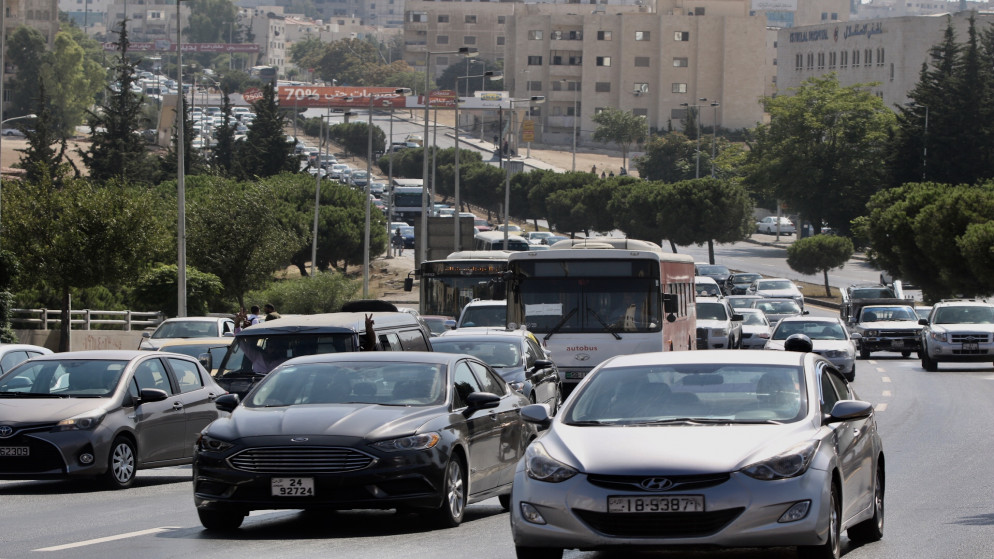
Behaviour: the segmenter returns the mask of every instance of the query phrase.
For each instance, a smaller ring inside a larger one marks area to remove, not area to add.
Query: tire
[[[854,381],[856,374],[856,362],[854,361],[852,370],[848,373],[844,375],[847,381],[852,382]]]
[[[124,489],[133,485],[136,473],[136,453],[134,444],[129,438],[118,436],[112,443],[108,459],[108,467],[103,476],[103,480],[111,489]]]
[[[798,548],[798,556],[802,559],[840,559],[841,555],[840,529],[841,517],[839,506],[838,490],[833,482],[830,498],[830,511],[828,537],[825,543],[817,546],[802,546]]]
[[[508,511],[510,509],[511,499],[511,493],[500,495],[498,497],[500,505],[504,511]]]
[[[515,546],[516,558],[519,559],[561,559],[563,554],[563,550],[559,548],[543,548]]]
[[[938,366],[937,362],[930,358],[926,351],[922,351],[921,364],[923,369],[928,372],[938,372]]]
[[[198,509],[198,515],[201,523],[206,530],[215,531],[232,531],[238,529],[244,521],[245,514],[239,511],[222,509]]]
[[[884,525],[884,496],[885,482],[883,466],[878,464],[874,490],[873,502],[874,513],[872,517],[848,529],[847,534],[850,540],[858,544],[863,544],[878,541],[883,537]]]
[[[454,455],[449,460],[445,468],[443,482],[442,505],[433,512],[434,524],[442,528],[452,528],[458,526],[463,521],[468,494],[465,472],[460,456]]]
[[[911,353],[910,351],[903,351],[901,352],[902,358],[906,358],[910,357]]]
[[[859,352],[860,358],[865,360],[870,358],[871,354],[871,352],[867,349],[862,348],[864,347],[860,347]]]

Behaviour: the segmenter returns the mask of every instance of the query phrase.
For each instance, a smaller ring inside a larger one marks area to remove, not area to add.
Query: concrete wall
[[[102,330],[75,330],[71,332],[70,345],[70,351],[117,349],[123,349],[128,350],[137,349],[142,338],[142,330],[127,331]],[[52,330],[23,329],[25,330],[14,330],[20,343],[36,345],[46,347],[54,351],[58,351],[60,338],[60,330]]]

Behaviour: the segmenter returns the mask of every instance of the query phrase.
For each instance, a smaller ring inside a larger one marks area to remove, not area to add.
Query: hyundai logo
[[[667,478],[646,478],[639,483],[639,486],[643,489],[649,491],[664,491],[673,487],[674,482]]]
[[[4,424],[3,426],[0,426],[0,438],[7,438],[13,435],[13,428]]]
[[[291,442],[307,442],[309,439],[306,437],[295,437],[291,439]]]
[[[590,355],[585,353],[580,353],[575,355],[575,360],[580,361],[587,361],[590,359]]]

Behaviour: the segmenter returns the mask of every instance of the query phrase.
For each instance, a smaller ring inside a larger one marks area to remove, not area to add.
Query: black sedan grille
[[[368,467],[376,461],[374,457],[350,448],[334,447],[268,447],[266,448],[253,448],[242,451],[229,458],[229,462],[234,469],[257,473],[292,474],[324,474],[350,472]]]
[[[651,513],[615,514],[574,509],[577,516],[594,530],[608,536],[625,537],[676,538],[709,536],[723,529],[744,511],[743,507],[706,512],[664,513]]]
[[[623,476],[587,475],[588,482],[596,486],[608,489],[630,492],[631,491],[644,491],[654,493],[661,492],[647,490],[642,487],[641,483],[647,479],[659,480],[664,477],[671,483],[663,492],[672,491],[681,491],[698,490],[720,485],[730,480],[730,474],[726,473],[691,475],[663,476]]]

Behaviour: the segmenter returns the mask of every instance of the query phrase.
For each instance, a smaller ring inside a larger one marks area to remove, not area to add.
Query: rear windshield
[[[257,336],[239,336],[229,348],[224,361],[220,366],[217,373],[218,377],[227,373],[251,373],[266,374],[283,362],[292,358],[309,355],[359,351],[355,344],[355,336],[349,333],[337,333],[335,334],[292,334]]]

